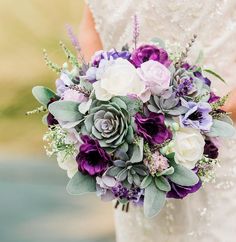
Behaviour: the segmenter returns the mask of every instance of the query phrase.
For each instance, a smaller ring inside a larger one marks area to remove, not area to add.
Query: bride
[[[149,40],[154,37],[158,37],[166,41],[183,45],[196,33],[198,37],[195,46],[197,50],[202,49],[205,56],[204,64],[220,73],[227,81],[227,86],[216,80],[214,84],[218,94],[222,95],[231,90],[230,96],[224,108],[228,112],[232,112],[232,118],[236,121],[236,81],[235,77],[236,63],[236,0],[230,0],[178,0],[141,0],[115,0],[111,1],[105,0],[87,0],[80,31],[80,41],[85,57],[89,60],[93,53],[102,48],[107,50],[113,47],[120,48],[123,44],[132,42],[132,23],[131,16],[137,14],[140,24],[140,42]],[[169,200],[165,208],[155,219],[144,219],[142,209],[132,206],[129,213],[124,213],[119,210],[115,210],[115,216],[117,235],[117,242],[226,242],[232,242],[236,241],[236,157],[236,142],[232,140],[225,140],[221,153],[221,167],[218,169],[216,183],[208,184],[199,192],[182,200]],[[192,56],[196,55],[193,47]]]

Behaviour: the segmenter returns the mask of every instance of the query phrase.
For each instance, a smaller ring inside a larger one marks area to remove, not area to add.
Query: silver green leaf
[[[74,195],[82,195],[88,193],[95,192],[96,190],[96,183],[95,178],[92,177],[88,175],[85,175],[79,172],[77,172],[72,178],[67,185],[67,190],[69,194]]]
[[[151,183],[153,179],[151,175],[147,176],[143,179],[143,180],[140,186],[141,189],[143,189],[149,186]]]
[[[58,101],[51,103],[49,106],[49,112],[53,114],[54,117],[58,120],[70,122],[73,122],[81,120],[83,117],[83,116],[79,111],[79,104],[75,102],[71,101]]]
[[[232,125],[227,122],[226,122],[219,120],[214,119],[213,122],[213,124],[209,133],[207,133],[207,136],[214,137],[233,137],[236,133],[236,129]]]
[[[144,143],[143,138],[140,138],[137,143],[138,144],[135,144],[133,148],[133,152],[130,160],[131,163],[138,163],[142,161],[143,159],[143,147]]]
[[[174,168],[172,167],[170,167],[161,172],[157,172],[156,175],[158,177],[165,175],[165,176],[172,175],[174,172]]]
[[[162,191],[167,192],[169,192],[171,189],[171,187],[167,179],[161,176],[162,177],[155,177],[155,179],[154,179],[156,187]]]
[[[151,218],[158,214],[164,206],[165,205],[166,197],[166,192],[164,192],[158,189],[154,183],[152,183],[145,189],[144,204],[144,213],[146,217]]]
[[[34,88],[33,86],[32,93],[34,97],[35,97],[37,101],[45,106],[47,106],[51,99],[54,98],[58,98],[58,97],[53,91],[46,87],[40,86],[35,86]]]
[[[195,185],[199,182],[199,178],[193,171],[186,168],[184,166],[175,164],[174,167],[174,173],[168,177],[171,181],[179,185],[184,186],[191,186]]]

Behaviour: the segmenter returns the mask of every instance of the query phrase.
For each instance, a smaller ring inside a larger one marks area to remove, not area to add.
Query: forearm
[[[231,117],[234,121],[235,123],[236,121],[236,88],[234,89],[230,92],[229,97],[225,104],[223,108],[224,111],[229,112]]]
[[[86,60],[87,61],[89,61],[94,52],[102,49],[102,44],[99,36],[95,29],[95,25],[93,17],[88,7],[86,5],[85,8],[83,18],[80,25],[79,34],[79,40],[81,47],[83,53]]]

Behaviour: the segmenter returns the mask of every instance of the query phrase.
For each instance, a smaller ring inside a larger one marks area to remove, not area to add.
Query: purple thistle
[[[137,44],[140,33],[140,28],[138,18],[136,14],[133,16],[133,42],[135,49],[137,48]]]

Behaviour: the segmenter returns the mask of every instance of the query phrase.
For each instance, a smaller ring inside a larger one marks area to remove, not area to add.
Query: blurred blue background
[[[33,85],[45,85],[53,88],[56,75],[47,69],[42,57],[42,49],[47,49],[49,56],[60,65],[66,60],[59,46],[59,41],[63,40],[67,46],[71,47],[65,31],[65,24],[70,23],[77,33],[83,7],[83,0],[75,0],[62,1],[54,0],[23,0],[19,1],[11,0],[0,0],[0,28],[1,32],[0,39],[0,71],[1,75],[0,82],[1,86],[0,103],[0,187],[1,194],[0,201],[0,242],[114,242],[114,229],[111,204],[101,202],[95,195],[91,195],[80,197],[67,195],[65,188],[68,180],[64,171],[60,170],[55,159],[49,159],[44,153],[42,137],[46,129],[41,122],[41,116],[26,117],[24,113],[38,106],[37,102],[32,98],[31,89]]]

